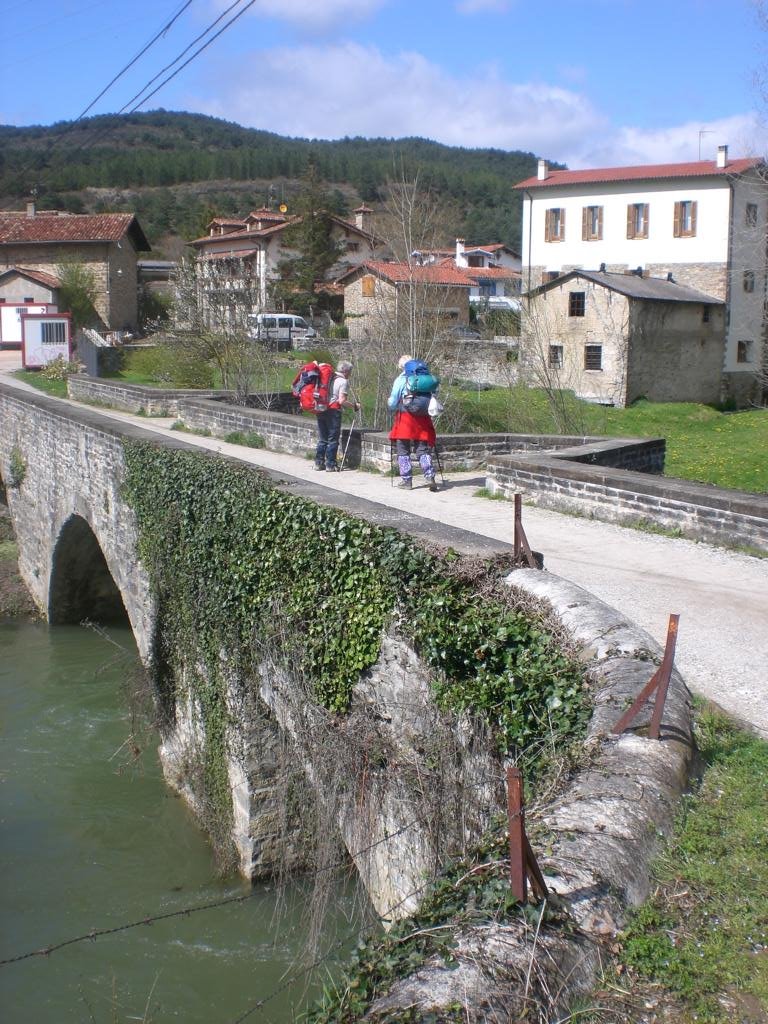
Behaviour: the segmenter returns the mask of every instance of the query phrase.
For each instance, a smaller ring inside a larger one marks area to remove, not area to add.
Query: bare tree
[[[448,217],[433,192],[420,189],[418,174],[409,180],[402,168],[398,176],[386,185],[384,209],[377,224],[377,233],[383,249],[399,265],[397,284],[376,290],[373,319],[375,325],[368,338],[374,380],[368,382],[375,390],[374,426],[382,426],[387,420],[386,400],[399,356],[408,353],[440,369],[441,355],[441,331],[446,327],[450,300],[450,288],[439,284],[439,268],[424,268],[414,254],[446,245]]]
[[[261,309],[260,281],[247,263],[239,259],[207,259],[184,258],[180,261],[174,279],[173,323],[175,343],[215,365],[220,373],[223,389],[234,392],[237,402],[245,404],[255,382],[269,405],[269,396],[277,387],[276,361],[274,352],[268,344],[252,338],[249,318]]]

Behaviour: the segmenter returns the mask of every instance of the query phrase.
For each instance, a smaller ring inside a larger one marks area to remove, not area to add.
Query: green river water
[[[306,929],[306,893],[297,887],[278,895],[270,885],[254,889],[238,878],[217,879],[208,846],[183,803],[164,784],[157,756],[157,740],[148,744],[135,764],[125,743],[131,723],[121,685],[138,664],[130,630],[110,628],[108,636],[125,650],[85,627],[0,623],[0,960],[5,961],[83,935],[237,895],[254,895],[246,901],[72,943],[46,956],[35,956],[0,965],[0,1019],[6,1024],[115,1024],[131,1021],[214,1024],[246,1020],[266,1024],[288,1023],[307,996],[301,960]],[[351,926],[345,916],[347,898],[338,894],[337,915],[324,937],[325,949],[352,946]],[[333,959],[320,968],[325,978]]]

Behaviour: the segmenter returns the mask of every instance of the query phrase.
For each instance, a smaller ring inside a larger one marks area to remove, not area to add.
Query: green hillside
[[[537,158],[533,153],[445,146],[422,138],[386,139],[345,138],[333,141],[290,138],[201,115],[162,111],[121,115],[107,115],[42,127],[0,126],[0,205],[18,209],[35,188],[39,207],[84,212],[135,210],[154,247],[164,248],[175,240],[196,237],[211,213],[242,215],[271,198],[289,203],[299,187],[298,180],[311,160],[335,197],[337,212],[345,214],[362,200],[376,206],[384,184],[404,170],[408,176],[418,173],[421,186],[431,189],[450,213],[451,232],[444,242],[450,245],[458,233],[470,243],[498,241],[520,248],[520,199],[511,186],[535,172]]]

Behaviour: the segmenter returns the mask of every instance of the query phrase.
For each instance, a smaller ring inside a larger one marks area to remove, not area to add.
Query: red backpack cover
[[[301,410],[309,412],[322,412],[327,410],[330,402],[330,388],[335,372],[332,364],[313,361],[301,367],[292,383],[292,393],[298,398]]]

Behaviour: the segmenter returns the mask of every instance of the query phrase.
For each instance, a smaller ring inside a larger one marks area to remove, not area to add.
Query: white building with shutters
[[[729,159],[727,146],[720,146],[715,161],[582,170],[551,170],[540,160],[537,175],[515,185],[523,196],[522,282],[525,292],[575,269],[630,274],[671,280],[723,301],[726,308],[726,338],[721,394],[743,404],[758,398],[757,383],[765,357],[765,305],[768,282],[766,243],[768,236],[768,192],[766,166],[756,158]]]

